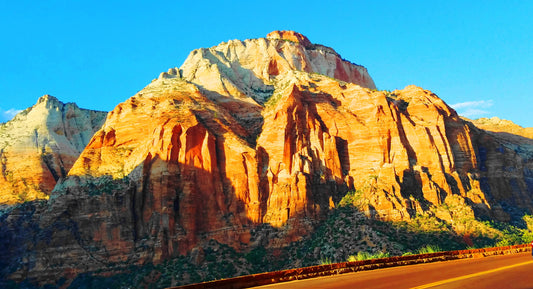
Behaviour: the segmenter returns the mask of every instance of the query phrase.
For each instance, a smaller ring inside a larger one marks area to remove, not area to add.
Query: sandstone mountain
[[[104,122],[106,113],[78,108],[76,104],[72,103],[64,104],[53,96],[45,95],[38,100],[37,104],[16,115],[12,120],[6,123],[0,124],[0,160],[2,167],[0,179],[0,205],[9,205],[39,199],[47,199],[50,193],[59,179],[65,177],[70,169],[93,135],[101,126]]]
[[[211,239],[243,252],[256,248],[282,248],[309,235],[320,221],[349,196],[349,202],[369,217],[384,220],[408,221],[419,215],[430,215],[447,222],[460,234],[470,234],[469,221],[479,217],[508,221],[533,211],[533,148],[530,137],[488,132],[465,120],[432,92],[413,86],[390,92],[377,90],[366,69],[342,59],[333,49],[312,43],[303,35],[288,31],[276,31],[263,38],[242,41],[234,40],[211,48],[194,50],[180,68],[169,69],[138,93],[111,111],[101,129],[96,132],[69,172],[67,178],[59,182],[47,203],[21,206],[1,215],[0,256],[5,278],[43,283],[73,278],[82,272],[95,272],[100,269],[119,270],[133,264],[159,263],[185,254],[198,253]],[[23,222],[33,225],[29,227],[18,226]]]

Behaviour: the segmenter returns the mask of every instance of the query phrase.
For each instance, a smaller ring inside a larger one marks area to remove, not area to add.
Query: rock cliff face
[[[492,206],[491,208],[495,218],[507,221],[522,215],[526,212],[531,213],[533,206],[533,128],[523,128],[509,121],[496,118],[489,119],[479,119],[471,122],[479,129],[475,129],[474,140],[477,152],[479,175],[479,182],[482,190]]]
[[[212,48],[194,50],[181,67],[171,69],[109,113],[104,125],[94,135],[64,180],[56,186],[48,203],[18,207],[1,216],[3,245],[0,249],[0,259],[7,261],[3,274],[14,280],[26,279],[45,282],[71,277],[81,272],[161,261],[186,253],[212,239],[243,251],[260,246],[280,248],[309,234],[315,225],[350,191],[357,191],[356,205],[368,216],[391,220],[408,220],[417,214],[432,213],[444,220],[454,220],[453,212],[444,212],[434,209],[445,204],[461,205],[468,213],[507,220],[524,211],[533,212],[533,152],[530,139],[522,137],[518,140],[487,132],[460,118],[457,113],[431,92],[415,86],[391,92],[377,91],[365,68],[343,60],[333,49],[312,43],[303,35],[288,31],[275,31],[264,38],[223,43]],[[277,230],[272,236],[265,233],[265,227]],[[20,222],[28,222],[32,227],[19,227]]]
[[[12,120],[6,123],[0,124],[0,160],[2,167],[0,178],[0,205],[9,205],[37,199],[47,199],[59,178],[65,177],[70,169],[93,135],[101,126],[105,119],[106,112],[95,111],[80,109],[74,103],[64,104],[52,96],[46,95],[38,100],[37,104],[20,113]]]

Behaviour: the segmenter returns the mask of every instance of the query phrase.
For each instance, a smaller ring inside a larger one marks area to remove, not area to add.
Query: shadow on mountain
[[[506,132],[496,132],[488,130],[485,130],[486,133],[496,136],[496,137],[507,141],[516,144],[524,144],[533,145],[533,139],[529,138],[519,135]]]
[[[121,272],[129,268],[146,264],[156,264],[185,255],[195,248],[209,247],[209,242],[228,244],[237,250],[247,246],[267,246],[273,239],[284,240],[286,233],[283,228],[274,228],[266,224],[257,227],[248,217],[246,203],[234,195],[234,187],[228,187],[230,180],[223,178],[224,171],[212,172],[195,166],[174,162],[166,162],[156,155],[147,158],[125,177],[118,179],[108,176],[95,177],[87,176],[71,176],[61,183],[48,201],[30,202],[14,207],[0,216],[0,285],[10,284],[8,280],[42,285],[48,283],[57,285],[82,272],[91,272],[90,275],[102,276]],[[219,161],[224,161],[223,152],[217,151]]]
[[[135,286],[142,284],[157,284],[163,287],[242,275],[318,264],[322,261],[339,262],[362,250],[374,252],[385,251],[395,254],[416,250],[428,244],[438,246],[444,250],[464,249],[472,244],[490,245],[492,241],[482,237],[473,240],[468,236],[460,236],[444,225],[425,231],[416,229],[417,223],[386,222],[367,217],[352,206],[334,209],[312,234],[290,245],[281,241],[286,237],[286,227],[275,228],[267,224],[254,223],[247,216],[246,203],[235,196],[229,179],[221,177],[226,174],[222,169],[217,175],[193,165],[165,161],[156,155],[148,158],[124,178],[117,179],[107,176],[96,178],[85,176],[74,176],[65,181],[67,185],[54,192],[50,201],[25,203],[0,216],[0,285],[6,288],[48,283],[58,286],[72,281],[71,286],[77,288]],[[218,160],[225,161],[223,151],[217,150]],[[250,250],[239,252],[234,248],[249,246]],[[265,151],[261,158],[268,162],[268,155]],[[260,197],[264,201],[268,196],[264,194]],[[24,282],[16,284],[8,279]],[[285,226],[295,225],[290,222]]]
[[[524,215],[533,212],[533,140],[521,136],[503,132],[495,132],[479,130],[476,144],[479,173],[478,178],[481,190],[485,195],[491,207],[491,213],[489,217],[501,221],[506,221],[515,224],[519,224]],[[488,216],[482,216],[483,219]]]

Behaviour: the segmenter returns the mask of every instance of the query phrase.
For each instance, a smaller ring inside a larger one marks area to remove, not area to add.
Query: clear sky
[[[393,90],[414,84],[433,91],[463,115],[472,118],[496,116],[511,120],[524,127],[533,127],[533,1],[333,1],[151,1],[55,1],[1,0],[0,5],[0,25],[2,33],[0,41],[0,121],[4,121],[15,112],[33,105],[42,94],[52,94],[64,102],[76,102],[80,107],[108,111],[140,90],[161,72],[182,64],[192,49],[210,47],[231,39],[259,38],[274,30],[294,30],[307,36],[312,42],[332,47],[344,58],[366,67],[379,89]]]

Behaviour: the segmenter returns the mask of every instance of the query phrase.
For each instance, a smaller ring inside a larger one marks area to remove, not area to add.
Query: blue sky
[[[51,94],[65,102],[76,102],[80,107],[109,111],[144,87],[162,71],[181,65],[191,50],[202,47],[210,47],[227,40],[263,37],[272,30],[295,30],[305,35],[313,42],[332,47],[344,58],[366,67],[379,89],[393,90],[414,84],[434,92],[464,115],[471,118],[499,116],[525,127],[533,127],[533,88],[533,1],[278,1],[169,1],[165,2],[141,1],[0,1],[0,25],[3,34],[0,43],[0,121],[4,121],[16,111],[31,106],[44,94]]]

